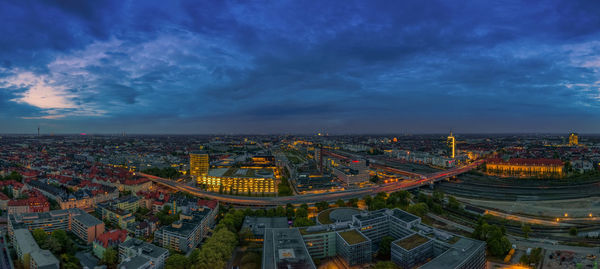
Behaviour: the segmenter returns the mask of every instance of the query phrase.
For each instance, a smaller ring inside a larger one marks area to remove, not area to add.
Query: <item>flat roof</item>
[[[436,257],[429,262],[419,268],[427,269],[448,268],[456,268],[460,266],[463,262],[473,255],[475,255],[477,250],[481,247],[485,245],[485,243],[481,241],[461,237],[457,242],[451,245],[450,249],[449,249],[440,255]]]
[[[383,217],[387,217],[387,214],[385,213],[387,209],[382,209],[380,210],[367,212],[355,215],[356,218],[360,221],[370,220]]]
[[[368,241],[368,239],[356,230],[354,229],[352,230],[337,233],[350,245],[352,245]]]
[[[46,266],[50,266],[54,265],[58,266],[55,268],[58,268],[59,264],[59,262],[57,258],[48,250],[43,249],[45,250],[34,251],[36,252],[31,253],[31,259],[34,260],[38,267],[38,268],[42,268]]]
[[[16,242],[12,242],[17,245],[23,254],[35,252],[39,250],[40,249],[36,242],[31,233],[28,229],[16,229],[18,230],[14,230],[14,237]]]
[[[250,229],[253,234],[260,236],[264,236],[265,229],[270,228],[289,228],[288,219],[285,217],[258,217],[246,216],[243,222],[242,229],[246,228]]]
[[[82,213],[82,214],[74,216],[74,220],[75,219],[83,224],[87,227],[90,227],[98,225],[103,223],[103,222],[89,214],[85,212]]]
[[[168,250],[164,248],[156,246],[156,245],[148,243],[138,239],[132,238],[128,240],[119,245],[125,248],[131,248],[137,250],[141,248],[144,255],[146,255],[153,258],[157,258],[168,252]]]
[[[262,269],[294,268],[309,269],[316,269],[312,259],[309,254],[298,228],[270,228],[266,230],[263,248],[263,259]]]
[[[429,238],[422,236],[418,234],[414,234],[398,240],[394,242],[397,245],[402,248],[406,250],[411,250],[432,240],[429,239]]]
[[[340,222],[352,221],[352,216],[359,214],[361,211],[355,208],[331,208],[326,210],[319,213],[317,217],[320,224],[331,224],[339,221]]]

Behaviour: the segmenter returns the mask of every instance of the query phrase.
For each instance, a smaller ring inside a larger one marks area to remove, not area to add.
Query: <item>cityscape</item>
[[[600,4],[592,1],[421,1],[20,1],[0,0],[1,33],[0,46],[0,269],[394,269],[597,268],[600,257],[600,18]]]

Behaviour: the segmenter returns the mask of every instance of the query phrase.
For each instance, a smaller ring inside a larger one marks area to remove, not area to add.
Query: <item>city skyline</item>
[[[281,134],[326,132],[332,134],[446,134],[451,130],[458,134],[479,133],[600,133],[600,16],[600,4],[591,2],[559,1],[532,3],[518,1],[497,3],[438,1],[434,3],[336,2],[278,2],[274,3],[196,2],[159,3],[110,1],[106,2],[53,1],[29,3],[1,1],[0,15],[7,20],[0,32],[5,37],[0,44],[0,133],[34,134],[39,125],[43,134],[87,133],[94,134]]]

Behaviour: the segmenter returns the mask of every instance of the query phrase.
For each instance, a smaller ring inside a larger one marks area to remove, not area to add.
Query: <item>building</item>
[[[30,197],[26,199],[16,200],[10,200],[7,204],[7,208],[8,214],[18,214],[40,212],[45,212],[49,211],[50,207],[48,200],[43,196],[38,196]]]
[[[257,194],[275,194],[277,191],[276,185],[277,182],[272,168],[264,168],[260,169],[250,168],[217,168],[209,171],[207,175],[198,177],[197,184],[202,188],[208,191],[233,194]]]
[[[129,195],[131,196],[124,196],[114,200],[113,205],[118,208],[124,210],[126,210],[131,212],[135,212],[138,210],[139,206],[139,198],[135,196]]]
[[[488,174],[500,176],[525,178],[530,177],[546,178],[555,177],[559,177],[563,176],[564,162],[558,159],[533,159],[513,158],[506,161],[502,159],[497,158],[493,159],[488,159],[486,162],[486,171]]]
[[[104,233],[104,222],[103,222],[87,213],[73,216],[72,220],[71,231],[81,239],[89,244],[93,242],[97,237]]]
[[[22,263],[29,264],[29,268],[50,269],[59,269],[59,261],[54,257],[50,251],[40,249],[32,235],[30,231],[26,229],[18,229],[14,231],[13,244],[18,257]]]
[[[350,160],[346,166],[341,165],[333,168],[333,174],[338,177],[339,180],[343,182],[346,186],[355,185],[359,185],[368,182],[369,178],[369,174],[367,165],[365,160]]]
[[[124,242],[129,239],[128,234],[126,230],[115,230],[117,229],[105,232],[96,238],[93,242],[93,251],[94,255],[100,259],[102,259],[107,248],[115,247],[113,248],[118,249],[118,245]]]
[[[57,258],[48,250],[43,249],[45,250],[40,250],[32,253],[31,256],[29,269],[59,269],[60,264]]]
[[[140,257],[150,261],[150,267],[146,267],[144,268],[160,269],[164,268],[166,260],[170,252],[166,249],[150,244],[138,239],[130,239],[119,245],[118,249],[119,257],[122,261],[136,257]],[[128,269],[136,267],[124,267]],[[142,264],[148,264],[144,263],[138,262]],[[119,268],[123,268],[120,265]]]
[[[447,138],[448,154],[449,157],[453,159],[456,157],[456,140],[451,131],[450,134]]]
[[[356,229],[352,229],[345,231],[341,232],[337,232],[338,243],[336,244],[337,248],[337,253],[351,266],[367,263],[371,262],[372,256],[372,244],[371,240],[364,235]]]
[[[94,221],[95,218],[79,208],[74,208],[70,209],[64,209],[38,213],[29,213],[17,215],[8,215],[8,232],[12,241],[14,238],[14,231],[18,229],[25,229],[32,231],[39,228],[48,233],[58,230],[70,231],[86,242],[91,242],[89,240],[90,236],[95,236],[103,232],[104,227],[103,223],[98,225],[99,220]],[[79,217],[76,221],[74,217],[83,215],[85,217]],[[94,223],[97,224],[89,227],[90,223]],[[91,232],[93,230],[95,234],[85,233],[87,232]],[[100,233],[96,232],[101,231]]]
[[[119,269],[146,269],[153,268],[152,262],[151,260],[141,256],[135,256],[131,258],[126,258],[122,260],[122,261],[118,266]]]
[[[113,224],[117,225],[121,228],[127,228],[129,224],[135,222],[135,218],[132,212],[128,210],[124,210],[117,207],[112,202],[108,202],[98,204],[96,208],[96,212],[101,215],[103,220],[107,220]]]
[[[202,177],[208,175],[209,171],[209,156],[207,153],[201,152],[193,152],[191,153],[190,154],[190,174],[192,177],[197,179]]]
[[[391,243],[391,261],[403,268],[412,268],[423,263],[434,256],[433,240],[415,233],[404,237]]]
[[[264,239],[265,230],[271,228],[289,228],[288,219],[285,217],[258,217],[246,216],[244,219],[241,230],[247,229],[253,234],[253,238],[248,240],[254,241],[258,241],[262,242]]]
[[[180,214],[180,219],[169,226],[165,226],[156,231],[154,235],[154,242],[165,248],[170,248],[184,253],[198,246],[198,245],[206,235],[211,223],[214,223],[214,219],[211,220],[210,214],[212,210],[208,209],[201,211],[193,212],[189,215]]]
[[[572,146],[577,146],[578,144],[578,134],[576,133],[571,133],[569,136],[569,145]]]
[[[339,220],[328,224],[311,226],[299,229],[307,249],[312,258],[323,258],[339,256],[350,266],[371,262],[372,255],[376,250],[381,239],[386,236],[391,236],[394,240],[391,246],[391,260],[403,268],[444,268],[481,269],[485,268],[485,242],[466,238],[422,224],[419,217],[398,209],[383,209],[353,215],[350,221]],[[349,218],[343,216],[344,220]]]
[[[263,256],[262,269],[296,268],[311,269],[317,269],[307,249],[301,234],[297,228],[272,228],[270,229],[266,229],[263,247]]]

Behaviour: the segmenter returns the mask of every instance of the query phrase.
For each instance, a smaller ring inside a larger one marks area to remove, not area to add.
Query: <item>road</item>
[[[0,234],[0,269],[9,269],[14,268],[10,259],[10,255],[8,252],[6,239],[4,234],[3,232],[1,236]]]
[[[339,199],[346,200],[354,198],[360,198],[366,195],[374,195],[380,192],[384,192],[389,193],[401,190],[408,190],[416,188],[467,172],[475,168],[484,161],[480,160],[468,165],[447,170],[431,174],[418,180],[414,180],[390,183],[361,189],[354,189],[334,192],[281,197],[250,197],[227,195],[204,191],[198,188],[192,186],[188,186],[182,183],[138,172],[136,174],[147,177],[154,182],[178,191],[188,192],[196,196],[217,200],[221,202],[236,205],[269,206],[274,206],[290,204],[311,204],[323,201],[335,201]]]

